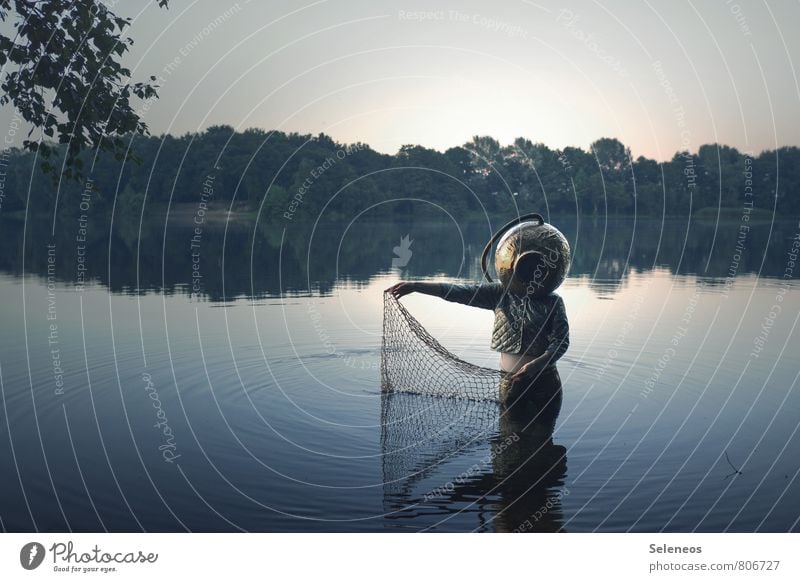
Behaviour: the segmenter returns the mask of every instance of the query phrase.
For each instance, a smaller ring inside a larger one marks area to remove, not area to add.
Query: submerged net
[[[384,293],[383,338],[381,364],[382,388],[383,392],[402,392],[477,400],[498,401],[498,389],[503,373],[495,369],[478,366],[462,360],[442,346],[407,310],[391,293]]]
[[[384,502],[386,514],[405,510],[424,499],[425,494],[463,471],[462,465],[471,466],[477,459],[485,457],[489,439],[498,431],[499,408],[495,402],[447,398],[409,393],[383,393],[381,401],[381,438]],[[482,470],[490,470],[491,466],[482,466]]]

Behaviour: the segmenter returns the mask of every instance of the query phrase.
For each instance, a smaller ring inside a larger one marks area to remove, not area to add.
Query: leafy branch
[[[0,34],[0,66],[2,70],[0,105],[12,104],[31,127],[22,149],[41,154],[44,159],[42,169],[58,180],[57,169],[47,161],[59,144],[66,145],[63,177],[81,180],[83,162],[78,156],[84,150],[112,151],[118,160],[137,159],[126,149],[123,137],[132,134],[148,135],[148,128],[133,109],[131,98],[152,99],[158,96],[154,75],[146,82],[131,82],[131,71],[120,62],[134,40],[123,35],[131,20],[117,16],[98,0],[0,0],[0,21],[6,22],[12,12],[16,14],[14,38]],[[31,139],[36,129],[41,130],[41,139]],[[166,8],[169,0],[158,0],[159,7]]]

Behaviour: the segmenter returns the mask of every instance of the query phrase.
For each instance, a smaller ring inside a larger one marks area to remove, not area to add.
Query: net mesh
[[[381,441],[385,504],[387,513],[403,509],[423,498],[426,492],[442,482],[448,481],[453,468],[460,460],[486,448],[490,437],[498,431],[499,407],[494,402],[420,395],[413,393],[383,393],[381,405]]]
[[[462,360],[442,346],[407,310],[391,293],[384,293],[383,338],[381,364],[382,390],[386,392],[401,392],[484,401],[498,401],[498,386],[505,375],[499,370],[478,366]]]

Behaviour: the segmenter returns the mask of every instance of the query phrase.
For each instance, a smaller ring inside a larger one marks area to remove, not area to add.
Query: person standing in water
[[[561,407],[562,389],[556,363],[569,347],[569,326],[563,299],[553,292],[542,295],[535,293],[537,277],[547,269],[547,258],[538,252],[524,252],[514,263],[512,285],[497,282],[477,284],[458,284],[415,282],[400,282],[387,289],[396,299],[415,292],[436,296],[446,300],[482,308],[494,310],[495,318],[490,348],[500,353],[500,367],[504,374],[499,389],[500,402],[509,410],[528,414],[534,409],[543,428],[551,431]]]

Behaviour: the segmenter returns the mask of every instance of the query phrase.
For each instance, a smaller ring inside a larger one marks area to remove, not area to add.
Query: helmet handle
[[[532,220],[537,220],[540,225],[544,225],[545,221],[541,214],[537,213],[529,213],[517,217],[503,226],[495,233],[491,237],[484,248],[481,257],[481,267],[485,277],[488,282],[494,282],[489,274],[487,262],[488,255],[495,242],[507,231],[514,226],[522,222]]]

